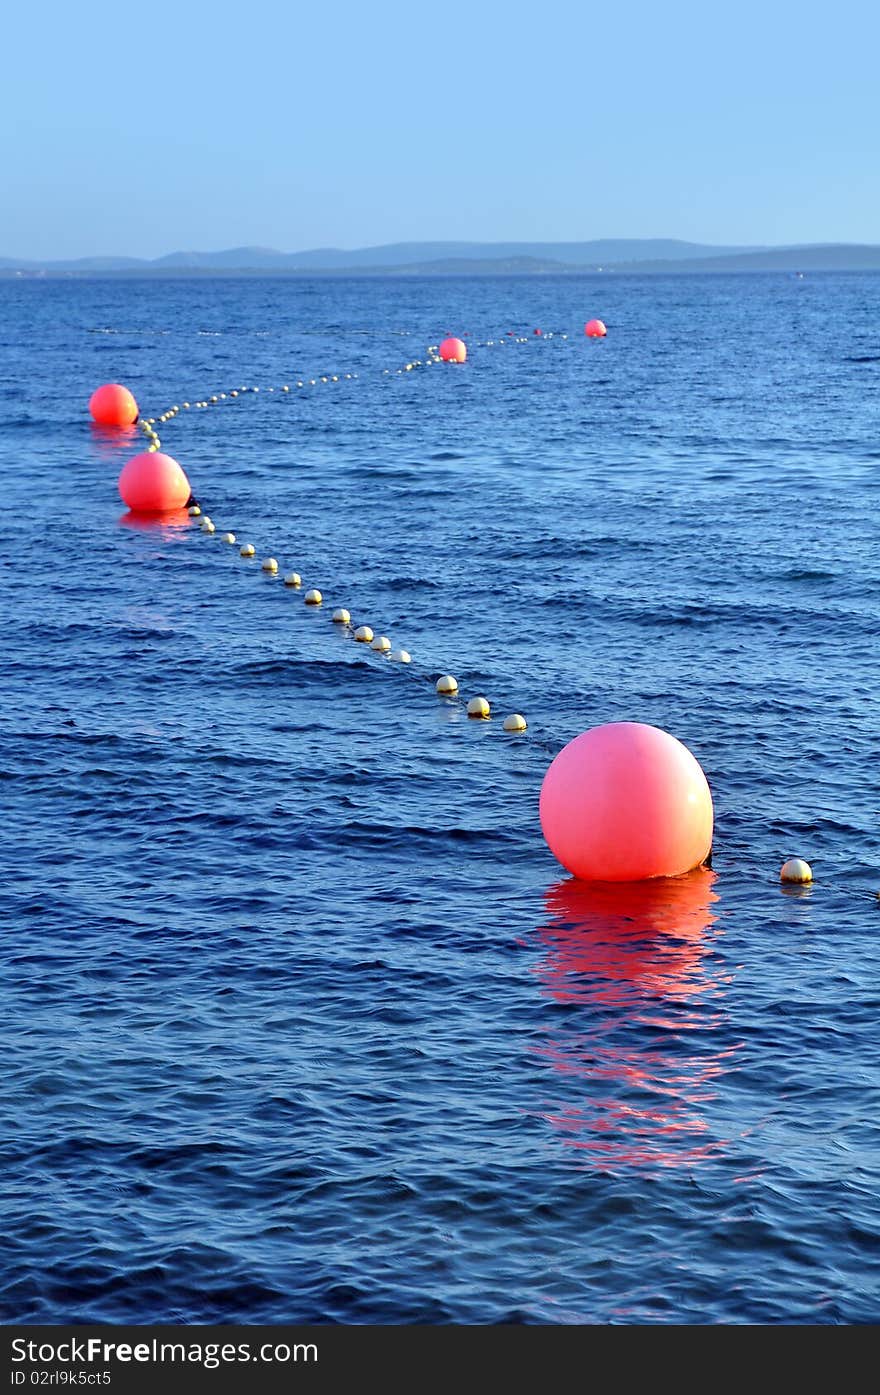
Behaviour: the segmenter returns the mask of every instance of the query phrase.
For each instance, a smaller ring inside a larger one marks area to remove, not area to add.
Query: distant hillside
[[[121,257],[93,257],[69,261],[41,262],[0,258],[0,276],[233,276],[237,275],[362,276],[467,276],[478,275],[689,274],[735,272],[880,271],[880,246],[855,244],[808,245],[783,248],[720,248],[667,240],[605,240],[581,243],[408,243],[346,251],[329,249],[287,254],[264,248],[241,248],[209,253],[177,252],[152,261]]]
[[[668,261],[652,260],[617,264],[614,269],[618,273],[650,274],[674,271],[700,273],[782,271],[869,271],[880,270],[880,245],[838,244],[821,245],[757,250],[746,253],[705,257],[680,262],[673,267]]]
[[[735,255],[679,259],[622,262],[607,264],[602,267],[565,263],[537,257],[525,257],[498,259],[449,259],[389,267],[340,268],[337,274],[358,276],[379,275],[395,276],[546,275],[582,276],[588,274],[619,275],[687,275],[761,272],[880,271],[880,246],[829,245],[825,246],[767,250]],[[327,272],[309,272],[303,274],[314,275],[334,274]]]
[[[263,254],[278,257],[288,266],[295,269],[322,270],[393,268],[398,269],[417,264],[460,262],[480,263],[526,259],[575,266],[600,266],[624,261],[647,260],[675,260],[712,255],[723,255],[753,250],[742,247],[716,247],[667,239],[605,239],[585,242],[547,243],[523,242],[480,243],[474,242],[399,243],[347,251],[336,249],[320,249],[288,254]],[[220,252],[219,257],[224,259],[240,254]]]
[[[615,263],[648,260],[674,261],[704,256],[716,256],[755,250],[741,247],[718,247],[666,239],[608,239],[576,243],[495,243],[449,242],[403,243],[349,250],[321,249],[290,253],[259,247],[234,248],[216,252],[175,252],[153,260],[111,256],[44,262],[0,257],[0,271],[43,271],[48,274],[129,271],[308,271],[312,272],[373,270],[396,271],[427,264],[461,262],[479,264],[488,261],[497,263],[527,259],[542,263],[593,269]]]

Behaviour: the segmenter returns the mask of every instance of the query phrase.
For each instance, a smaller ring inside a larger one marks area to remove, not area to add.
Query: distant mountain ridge
[[[286,253],[263,247],[242,247],[213,252],[177,251],[152,260],[113,256],[47,261],[0,258],[0,268],[57,271],[95,271],[184,269],[203,270],[288,270],[329,271],[382,268],[387,269],[454,260],[474,261],[528,258],[568,265],[599,265],[632,260],[675,260],[753,251],[746,247],[720,247],[666,239],[604,239],[585,242],[546,243],[536,242],[419,242],[397,243],[349,250],[328,248]]]
[[[408,242],[349,250],[329,248],[290,253],[259,247],[243,247],[214,252],[174,252],[153,260],[128,257],[102,256],[48,262],[0,257],[0,275],[12,276],[244,274],[357,275],[538,275],[600,272],[641,274],[789,270],[880,270],[880,244],[825,244],[784,247],[721,247],[669,239],[601,239],[583,242],[548,243]]]

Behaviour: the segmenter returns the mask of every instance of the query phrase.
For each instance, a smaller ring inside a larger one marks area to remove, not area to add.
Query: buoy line
[[[367,653],[387,662],[393,662],[424,690],[432,688],[445,707],[462,709],[469,718],[488,723],[493,714],[489,700],[481,694],[468,698],[463,695],[456,676],[446,673],[438,675],[414,662],[408,650],[394,650],[390,637],[379,633],[359,615],[356,619],[348,606],[336,605],[330,617],[335,632],[346,634]],[[789,894],[808,891],[816,885],[810,865],[801,858],[790,858],[781,867],[777,882]],[[559,745],[530,730],[528,736],[530,747],[544,752],[554,761],[581,738],[577,738],[561,751]],[[822,878],[820,884],[841,894],[869,899],[880,907],[880,894],[841,886]],[[519,713],[509,713],[500,725],[505,733],[521,735],[529,729],[526,719]],[[315,586],[304,591],[303,602],[314,609],[323,608],[324,594]],[[279,576],[279,564],[276,558],[269,556],[260,563],[261,572],[268,577]],[[299,572],[290,572],[283,576],[283,584],[298,591],[305,585]],[[246,560],[257,560],[258,549],[248,542],[239,551]],[[206,529],[202,518],[202,531],[221,540],[229,536],[234,542],[234,534],[218,533],[209,518],[210,528]],[[563,855],[551,844],[552,850],[571,871],[568,849],[562,848]],[[610,844],[603,852],[606,860],[610,854]],[[622,843],[621,829],[617,829],[618,842]],[[682,875],[684,868],[671,875]],[[594,870],[588,881],[596,879]],[[711,856],[711,844],[705,854]],[[687,747],[680,747],[689,757]],[[681,745],[669,736],[676,747]],[[621,880],[642,880],[638,877]],[[192,506],[191,513],[200,506]]]
[[[462,707],[469,718],[483,722],[492,720],[491,703],[482,693],[467,699],[460,694],[457,680],[450,675],[435,676],[413,665],[410,651],[394,648],[389,637],[375,634],[371,626],[361,623],[353,626],[347,608],[337,606],[333,618],[337,628],[351,633],[354,639],[365,643],[372,652],[405,667],[410,677],[433,684],[437,694],[448,705]],[[245,386],[213,394],[206,397],[174,404],[158,415],[142,419],[139,425],[150,442],[146,453],[172,465],[171,458],[160,454],[161,441],[155,426],[172,420],[183,411],[204,409],[260,391],[260,386]],[[444,364],[463,364],[467,357],[467,348],[462,340],[451,336],[437,344],[428,345],[423,359],[416,358],[395,369],[381,369],[381,376],[401,376],[419,369]],[[289,383],[265,388],[265,394],[284,394],[358,378],[358,373],[337,373],[311,378],[295,378]],[[229,544],[236,543],[237,533],[230,529],[217,533],[217,527],[211,518],[204,514],[199,503],[189,506],[190,517],[199,518],[199,531]],[[527,719],[518,711],[503,718],[502,731],[519,736],[528,729]],[[318,587],[309,587],[303,598],[307,606],[318,607],[323,604],[323,594]],[[270,575],[278,574],[279,563],[273,556],[261,561],[261,570]],[[535,342],[527,336],[512,336],[507,339],[486,341],[486,346],[511,342],[523,344]],[[285,584],[297,590],[303,585],[300,573],[292,572],[284,576]],[[256,558],[256,547],[249,542],[240,546],[240,556],[244,559]],[[554,753],[555,747],[533,737],[532,743]],[[554,338],[554,332],[548,332],[543,338]]]
[[[161,440],[154,428],[158,424],[163,425],[185,411],[205,409],[262,392],[260,386],[244,386],[219,392],[201,399],[185,400],[174,404],[155,416],[140,418],[139,423],[140,428],[149,441],[148,452],[158,452],[161,448]],[[359,378],[357,373],[350,372],[323,375],[313,378],[294,379],[290,382],[266,387],[262,389],[267,395],[296,393],[320,386]]]
[[[706,776],[688,748],[666,731],[637,722],[615,722],[588,729],[561,748],[530,732],[530,743],[552,754],[541,788],[540,815],[545,841],[563,866],[584,882],[628,882],[674,877],[711,865],[714,810]],[[193,408],[199,410],[261,391],[260,386],[246,386],[175,404],[157,416],[140,419],[140,428],[151,443],[143,454],[127,462],[119,477],[119,492],[132,511],[156,515],[188,505],[188,514],[199,521],[199,532],[229,545],[238,542],[234,530],[221,531],[193,498],[186,475],[177,462],[160,451],[161,441],[154,428]],[[360,618],[354,621],[347,606],[337,605],[332,612],[332,624],[383,661],[394,663],[422,685],[430,683],[445,705],[459,705],[470,719],[492,725],[490,701],[480,693],[465,699],[454,675],[430,673],[412,662],[412,655]],[[119,384],[106,384],[94,391],[89,405],[93,419],[103,425],[129,425],[138,419],[138,406],[128,389]],[[450,336],[399,368],[381,370],[383,376],[398,376],[442,363],[465,364],[468,350],[463,340]],[[787,891],[806,891],[814,884],[811,866],[800,857],[791,857],[780,867],[779,882]],[[281,395],[358,378],[357,372],[296,379],[264,390],[267,395]],[[568,334],[535,329],[532,337],[513,334],[479,342],[476,347],[491,348],[555,338],[568,339]],[[521,713],[509,713],[502,722],[503,732],[521,735],[529,726]],[[323,591],[310,585],[301,597],[308,608],[319,613],[324,603]],[[602,320],[590,320],[583,331],[588,338],[602,341],[608,332]],[[880,894],[824,882],[829,888],[880,903]],[[266,578],[279,577],[279,559],[266,555],[259,565]],[[282,573],[284,586],[301,591],[303,576],[292,571]],[[242,560],[256,559],[257,547],[247,541],[238,548]],[[629,796],[638,791],[640,817],[634,824]]]
[[[492,718],[490,701],[481,693],[466,699],[460,692],[457,679],[447,674],[439,675],[413,662],[412,654],[405,648],[395,647],[390,637],[376,629],[361,616],[354,620],[347,605],[335,604],[331,614],[331,622],[336,632],[345,634],[364,647],[364,651],[399,667],[423,686],[430,685],[446,705],[461,707],[470,718],[485,722]],[[282,571],[279,561],[274,555],[268,555],[259,560],[259,569],[268,578],[280,578],[286,588],[303,593],[302,598],[305,605],[316,610],[325,608],[325,593],[319,587],[305,584],[299,571]],[[238,535],[234,530],[219,530],[213,519],[204,513],[199,504],[189,505],[188,512],[198,523],[200,533],[228,544],[236,544]],[[527,719],[519,713],[510,713],[502,721],[502,729],[509,734],[520,734],[527,730]],[[258,550],[252,542],[245,542],[239,546],[239,556],[246,561],[258,561]],[[549,744],[532,738],[534,744],[556,751]]]
[[[404,649],[394,649],[389,638],[383,635],[375,636],[371,627],[363,624],[351,627],[350,618],[334,621],[343,629],[350,630],[356,640],[364,640],[372,651],[406,667],[410,676],[434,684],[436,693],[449,705],[463,707],[468,717],[480,721],[492,720],[490,700],[480,694],[466,700],[459,692],[457,680],[447,674],[438,678],[413,666],[410,652]],[[160,454],[161,441],[154,427],[172,420],[183,411],[203,409],[259,392],[261,387],[244,385],[238,388],[212,394],[204,398],[174,404],[156,416],[142,419],[141,428],[149,440],[148,453]],[[424,359],[414,359],[395,369],[381,369],[381,376],[400,376],[418,369],[447,363],[460,364],[466,360],[467,348],[462,340],[450,336],[439,343],[427,346]],[[289,383],[265,388],[266,394],[288,394],[323,385],[358,379],[358,373],[338,373],[309,378],[295,378]],[[527,717],[517,711],[503,717],[502,730],[509,734],[520,735],[528,729]],[[200,518],[200,531],[209,536],[216,534],[216,526],[197,503],[189,508],[191,516]],[[497,340],[479,341],[478,347],[491,347],[511,343],[526,344],[535,342],[531,337],[511,335]],[[318,588],[309,588],[304,598],[307,605],[321,605],[324,597]],[[261,563],[262,570],[270,574],[277,574],[278,561],[270,556]],[[240,547],[240,557],[248,559],[256,556],[254,544],[246,543]],[[301,577],[294,571],[285,577],[285,584],[297,588],[302,585]],[[553,754],[556,747],[532,735],[531,743]],[[220,540],[234,544],[237,535],[233,529],[219,533]],[[552,330],[540,339],[568,338],[567,334],[556,335]],[[349,614],[344,608],[337,608],[335,615]]]
[[[245,385],[213,393],[205,397],[188,399],[175,403],[153,416],[137,418],[137,407],[131,394],[119,385],[105,385],[120,390],[109,401],[108,409],[112,412],[129,412],[128,423],[136,421],[149,443],[147,450],[152,453],[161,451],[161,439],[155,427],[173,420],[183,412],[203,410],[252,395],[294,395],[321,386],[360,379],[357,372],[338,372],[310,377],[293,377],[286,383],[265,386]],[[401,376],[419,369],[446,363],[465,362],[467,349],[463,341],[451,337],[436,345],[428,345],[423,359],[416,358],[396,368],[386,368],[379,370],[381,376]],[[535,338],[512,334],[507,337],[477,341],[474,347],[483,348],[535,343]],[[568,334],[548,330],[537,336],[542,343],[555,338],[568,341]],[[444,348],[447,344],[457,346],[444,357]],[[108,419],[106,424],[120,424]],[[452,356],[464,352],[464,357]]]

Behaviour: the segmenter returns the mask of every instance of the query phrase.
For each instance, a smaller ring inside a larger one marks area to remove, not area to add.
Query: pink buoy
[[[465,363],[467,356],[467,348],[461,339],[454,337],[448,337],[442,341],[439,347],[439,355],[442,360],[448,362]]]
[[[101,425],[114,427],[130,425],[137,420],[139,413],[138,405],[132,393],[123,385],[111,383],[102,385],[92,394],[89,405],[90,412],[94,420]]]
[[[704,863],[711,850],[713,826],[712,798],[706,778],[697,760],[680,741],[660,729],[640,723],[621,722],[595,727],[572,740],[555,758],[546,772],[540,795],[540,818],[545,839],[554,855],[576,877],[586,881],[620,882],[679,876]]]
[[[586,323],[584,332],[587,337],[599,338],[607,336],[607,329],[604,323],[599,319],[592,319]]]
[[[119,477],[118,486],[121,497],[128,507],[136,513],[154,514],[180,509],[186,505],[191,493],[190,485],[185,473],[176,460],[160,452],[144,452],[130,459],[123,468]]]

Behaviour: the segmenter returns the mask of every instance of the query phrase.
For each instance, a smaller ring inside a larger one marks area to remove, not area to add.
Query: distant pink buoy
[[[123,468],[119,477],[118,486],[121,497],[128,507],[136,513],[149,514],[164,513],[184,507],[192,493],[186,474],[176,460],[160,452],[144,452],[130,459]]]
[[[639,723],[621,722],[596,727],[575,738],[556,756],[545,774],[540,796],[540,818],[545,839],[554,855],[575,877],[587,881],[623,882],[682,875],[705,861],[711,849],[713,828],[713,800],[704,774],[693,754],[673,736],[655,727]]]
[[[584,332],[587,337],[599,338],[607,336],[607,329],[603,321],[599,319],[592,319],[586,323]]]
[[[543,331],[539,328],[535,328],[533,333],[537,336],[541,336]]]
[[[138,405],[132,393],[121,384],[109,383],[101,386],[92,394],[89,404],[89,410],[94,421],[103,426],[128,426],[137,420],[139,413]]]
[[[448,337],[442,341],[439,347],[439,355],[442,360],[448,362],[465,363],[467,356],[467,348],[461,339],[454,337]]]

